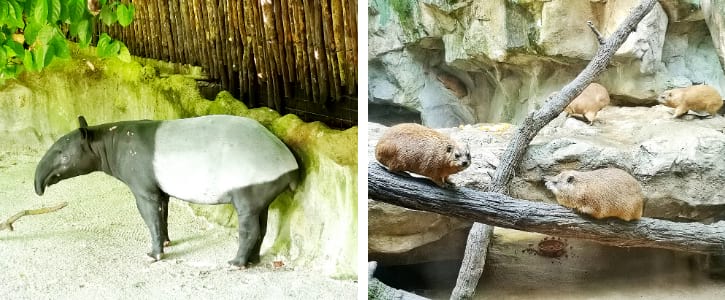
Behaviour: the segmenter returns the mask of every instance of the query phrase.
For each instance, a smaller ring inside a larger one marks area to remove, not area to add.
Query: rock
[[[587,1],[577,1],[555,0],[554,1],[544,2],[541,14],[541,25],[538,44],[539,43],[543,49],[544,54],[550,56],[557,56],[557,55],[585,60],[590,60],[594,55],[598,47],[598,42],[595,35],[592,34],[586,22],[595,20],[594,13],[591,8],[591,4]]]
[[[368,252],[373,253],[403,253],[438,240],[451,232],[464,228],[469,228],[473,222],[460,220],[455,218],[427,212],[408,209],[385,203],[369,200],[368,205]]]
[[[712,40],[717,50],[721,65],[722,68],[725,68],[725,0],[700,0],[705,21],[711,33]]]
[[[651,108],[641,107],[604,107],[592,127],[572,118],[566,118],[563,114],[542,129],[530,145],[509,186],[511,196],[523,199],[556,203],[554,195],[544,187],[544,176],[552,176],[565,169],[591,170],[606,167],[615,167],[626,170],[641,183],[646,198],[644,216],[682,221],[711,222],[725,213],[725,159],[725,117],[719,116],[702,119],[689,114],[682,119],[672,119],[672,109],[659,105]],[[488,184],[494,171],[491,166],[497,166],[514,130],[509,124],[477,124],[457,128],[439,129],[457,140],[468,143],[472,158],[472,165],[465,170],[449,177],[454,184],[481,190]],[[373,149],[386,127],[369,122],[368,156],[374,161]],[[406,213],[401,212],[395,216],[397,226],[402,227]],[[429,226],[430,222],[420,223],[410,218],[409,226],[419,224],[421,231]],[[376,247],[374,253],[393,253],[393,248]],[[445,236],[438,226],[430,236]],[[370,213],[370,223],[378,222],[375,218],[382,215]],[[373,236],[379,234],[370,226],[368,235]],[[418,231],[408,228],[418,236],[426,236]],[[416,216],[421,212],[409,213]],[[453,226],[448,232],[456,231]],[[375,208],[369,204],[369,210]]]
[[[369,5],[369,84],[370,101],[400,105],[420,112],[424,124],[437,128],[488,122],[519,122],[532,110],[541,106],[550,93],[559,90],[583,69],[596,52],[599,43],[585,22],[591,20],[605,37],[609,36],[626,17],[637,1],[567,1],[561,0],[539,1],[467,1],[451,4],[445,1],[406,0],[402,1],[372,1]],[[656,97],[666,89],[704,83],[712,85],[725,96],[725,24],[724,0],[703,0],[701,11],[697,0],[665,0],[659,2],[637,27],[616,54],[608,70],[595,80],[608,88],[613,105],[656,105]],[[430,74],[442,69],[465,84],[466,95],[439,82]]]
[[[652,74],[662,68],[661,62],[662,50],[668,23],[667,15],[658,2],[653,8],[640,22],[624,43],[616,52],[614,59],[618,61],[631,62],[633,61],[638,63],[640,67],[640,73],[647,74]],[[611,35],[616,30],[629,14],[630,10],[637,6],[639,2],[627,1],[614,1],[606,7],[604,15],[605,21],[602,30],[602,34],[607,37]]]
[[[683,22],[700,21],[704,19],[703,14],[703,10],[700,9],[701,3],[709,0],[702,1],[698,0],[660,0],[659,3],[663,7],[667,14],[671,22]]]

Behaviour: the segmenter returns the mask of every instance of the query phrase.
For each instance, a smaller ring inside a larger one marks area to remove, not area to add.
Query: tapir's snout
[[[37,195],[42,196],[44,193],[44,188],[43,186],[36,183],[35,187],[35,191]]]
[[[37,195],[42,196],[46,187],[46,179],[48,176],[47,171],[43,169],[43,166],[42,161],[37,168],[35,174],[35,179],[34,183],[35,191]]]

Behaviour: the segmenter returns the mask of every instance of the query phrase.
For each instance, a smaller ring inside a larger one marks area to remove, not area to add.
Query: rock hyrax
[[[430,177],[438,186],[443,187],[448,182],[448,176],[466,169],[471,163],[470,153],[467,145],[458,143],[446,135],[421,125],[412,123],[404,123],[389,128],[380,139],[375,149],[376,159],[392,172],[406,171]]]
[[[546,187],[554,193],[559,204],[589,215],[597,219],[616,217],[627,221],[641,219],[643,208],[644,196],[639,182],[625,171],[614,168],[607,168],[591,171],[583,171],[567,170],[552,178],[547,179]]]
[[[569,105],[564,110],[567,114],[567,116],[574,115],[578,115],[583,117],[588,121],[591,126],[598,112],[599,111],[610,103],[609,95],[605,87],[597,83],[592,83],[583,90],[581,94],[571,101]]]
[[[658,102],[669,107],[676,108],[672,118],[680,117],[685,114],[690,110],[700,113],[707,113],[712,116],[716,115],[718,111],[723,105],[723,101],[717,90],[710,86],[706,85],[696,85],[688,87],[667,90],[658,97]]]

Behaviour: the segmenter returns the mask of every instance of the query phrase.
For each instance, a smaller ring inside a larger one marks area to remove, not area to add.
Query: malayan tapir
[[[216,115],[193,118],[164,121],[148,120],[128,121],[103,124],[89,127],[83,116],[79,117],[80,128],[65,135],[53,144],[37,165],[35,176],[35,190],[38,195],[43,195],[45,188],[62,180],[96,171],[102,171],[124,182],[135,196],[137,208],[150,231],[152,246],[149,256],[160,261],[164,246],[168,246],[170,242],[167,230],[168,203],[170,196],[193,203],[206,204],[232,203],[238,213],[239,227],[239,247],[235,258],[228,263],[239,267],[258,262],[260,246],[266,231],[267,210],[270,204],[282,191],[296,183],[298,166],[295,158],[288,148],[275,136],[255,120],[238,116]]]

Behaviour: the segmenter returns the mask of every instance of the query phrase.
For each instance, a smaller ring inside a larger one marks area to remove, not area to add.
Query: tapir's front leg
[[[160,260],[163,253],[163,246],[164,238],[162,238],[162,227],[161,208],[162,209],[160,195],[148,193],[135,193],[137,207],[150,232],[152,245],[152,250],[147,254],[155,260]]]

